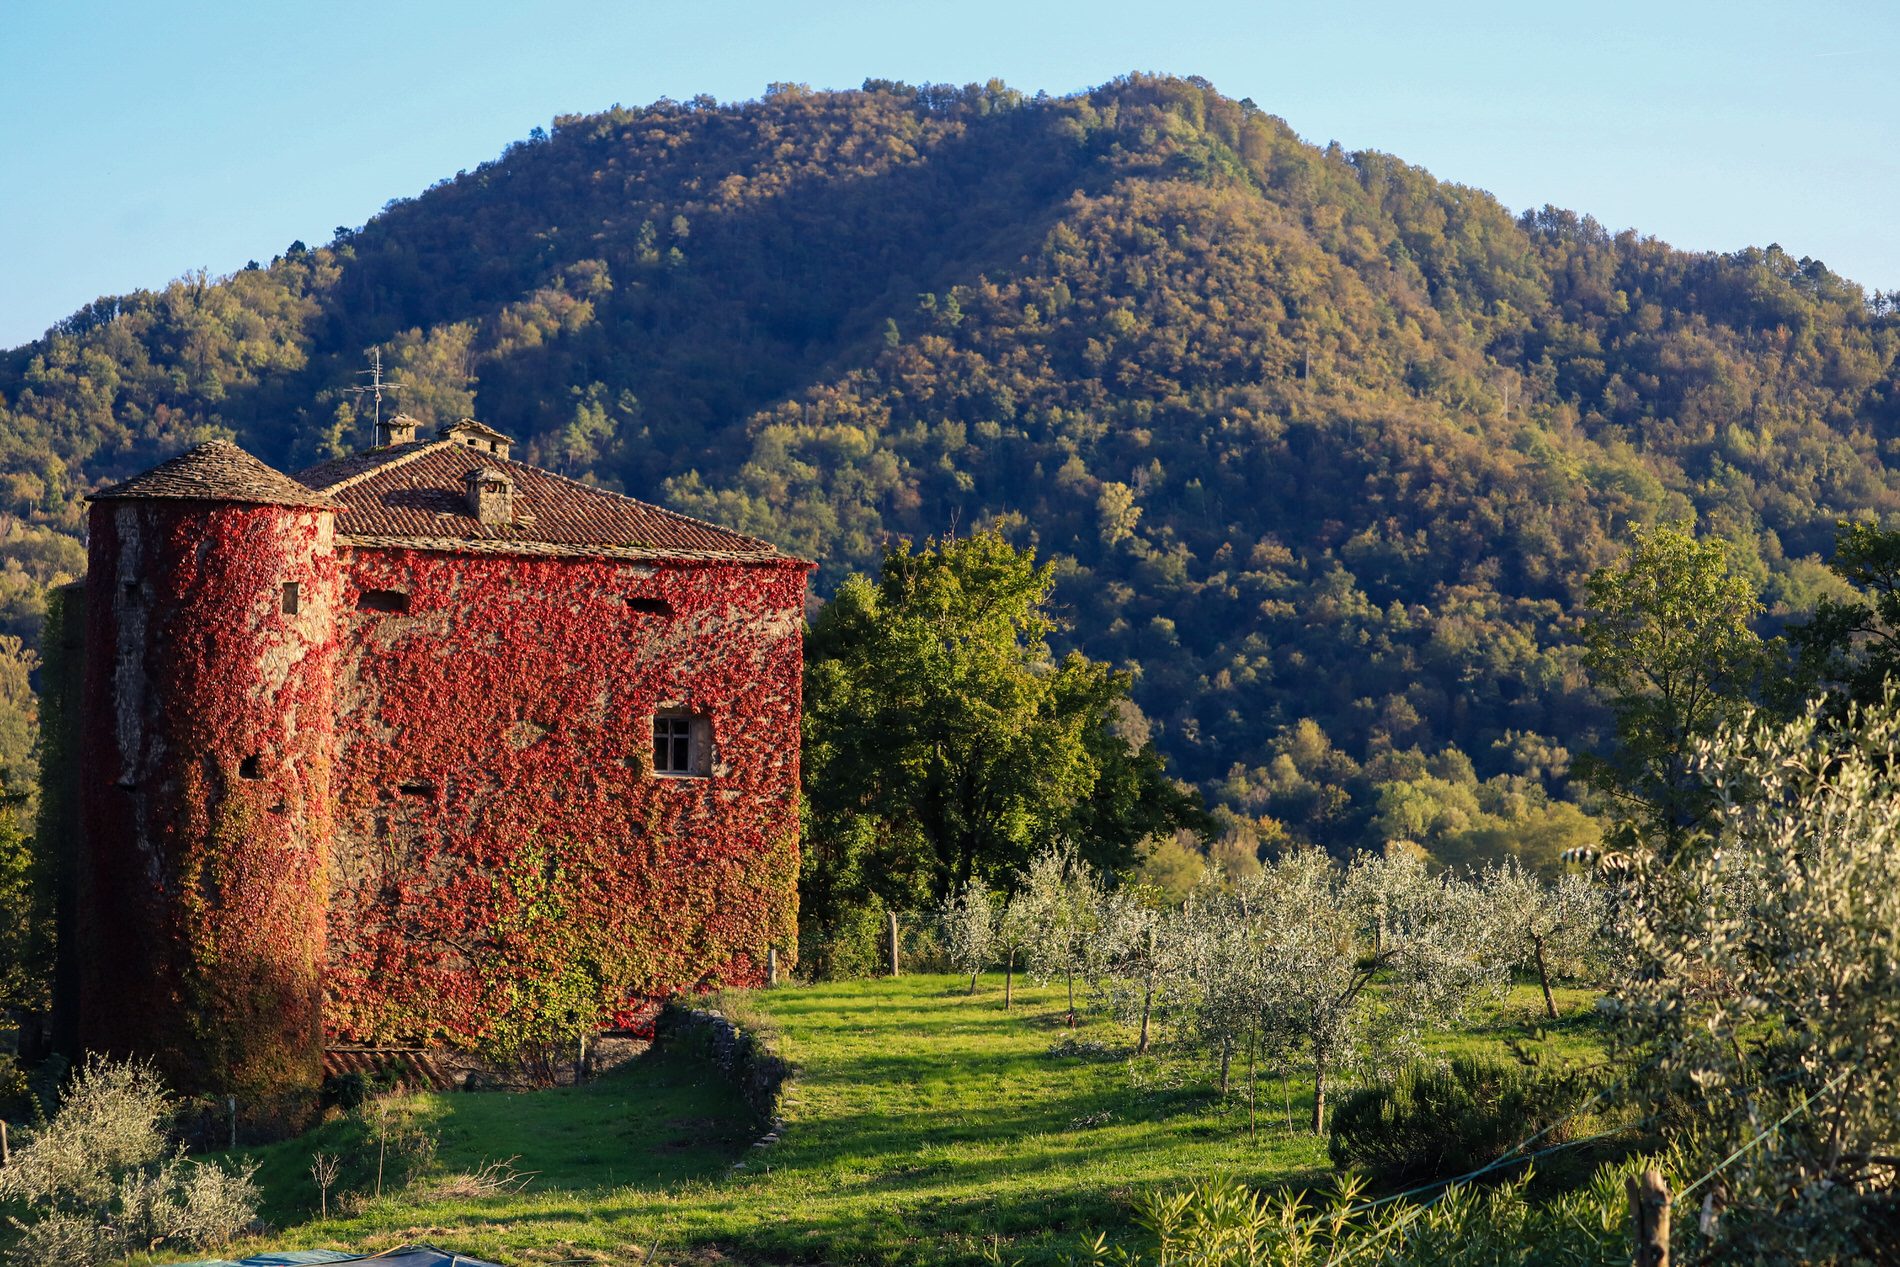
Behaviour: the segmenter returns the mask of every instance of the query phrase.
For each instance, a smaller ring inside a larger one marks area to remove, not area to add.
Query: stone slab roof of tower
[[[341,457],[298,472],[295,481],[345,508],[338,522],[339,544],[496,553],[630,558],[702,559],[712,561],[803,563],[769,543],[626,496],[571,480],[469,442],[497,437],[504,451],[508,438],[478,423],[445,427],[439,437]],[[465,492],[469,476],[482,470],[501,471],[513,480],[513,516],[509,523],[483,523]]]
[[[152,498],[220,501],[283,506],[338,507],[340,502],[272,468],[230,441],[214,440],[199,445],[131,479],[92,493],[92,501]]]

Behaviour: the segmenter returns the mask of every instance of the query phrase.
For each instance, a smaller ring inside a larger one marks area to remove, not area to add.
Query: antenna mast
[[[374,405],[374,416],[372,434],[372,443],[381,434],[381,409],[384,392],[395,394],[405,389],[405,384],[387,381],[382,376],[380,345],[370,349],[371,367],[364,371],[358,371],[356,376],[369,378],[369,384],[351,386],[348,391],[360,397],[367,394],[372,397]]]

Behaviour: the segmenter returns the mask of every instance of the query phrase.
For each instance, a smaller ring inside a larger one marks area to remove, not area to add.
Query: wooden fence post
[[[894,978],[900,975],[899,940],[899,931],[897,913],[892,909],[888,912],[889,944],[889,975]]]
[[[238,1138],[237,1097],[230,1094],[227,1098],[228,1106],[229,1120],[230,1149],[235,1150],[238,1145]]]
[[[768,948],[766,965],[767,973],[767,979],[766,983],[768,987],[776,987],[779,983],[779,976],[778,953],[775,946]]]
[[[1633,1175],[1627,1182],[1634,1236],[1634,1267],[1669,1267],[1670,1221],[1670,1193],[1659,1170],[1649,1169],[1639,1179]]]

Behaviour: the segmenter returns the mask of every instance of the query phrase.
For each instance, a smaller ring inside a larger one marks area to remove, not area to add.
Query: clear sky
[[[1445,178],[1489,189],[1514,210],[1554,202],[1695,250],[1779,243],[1875,289],[1900,289],[1900,103],[1891,80],[1900,44],[1900,3],[1803,0],[1592,4],[1215,0],[853,0],[672,0],[671,4],[397,0],[302,5],[283,0],[3,0],[0,28],[0,347],[17,345],[97,296],[157,285],[200,266],[219,274],[363,222],[385,203],[487,159],[555,115],[709,93],[725,101],[755,97],[773,80],[852,88],[868,77],[958,83],[1001,77],[1020,89],[1067,93],[1133,70],[1203,75],[1231,97],[1249,96],[1311,140],[1387,151]]]

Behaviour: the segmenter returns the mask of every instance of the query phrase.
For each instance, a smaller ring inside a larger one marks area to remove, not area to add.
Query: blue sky
[[[961,83],[999,77],[1022,89],[1072,92],[1134,69],[1197,75],[1286,119],[1307,139],[1388,151],[1448,179],[1488,189],[1514,209],[1555,202],[1696,250],[1779,242],[1872,288],[1900,289],[1900,110],[1890,80],[1900,44],[1900,4],[1838,3],[1429,3],[972,0],[959,3],[676,0],[668,4],[389,0],[332,4],[6,0],[0,42],[0,347],[17,345],[96,296],[157,285],[200,266],[218,274],[365,221],[385,202],[487,159],[554,115],[708,92],[723,100],[755,97],[773,80],[852,88],[868,77]]]

